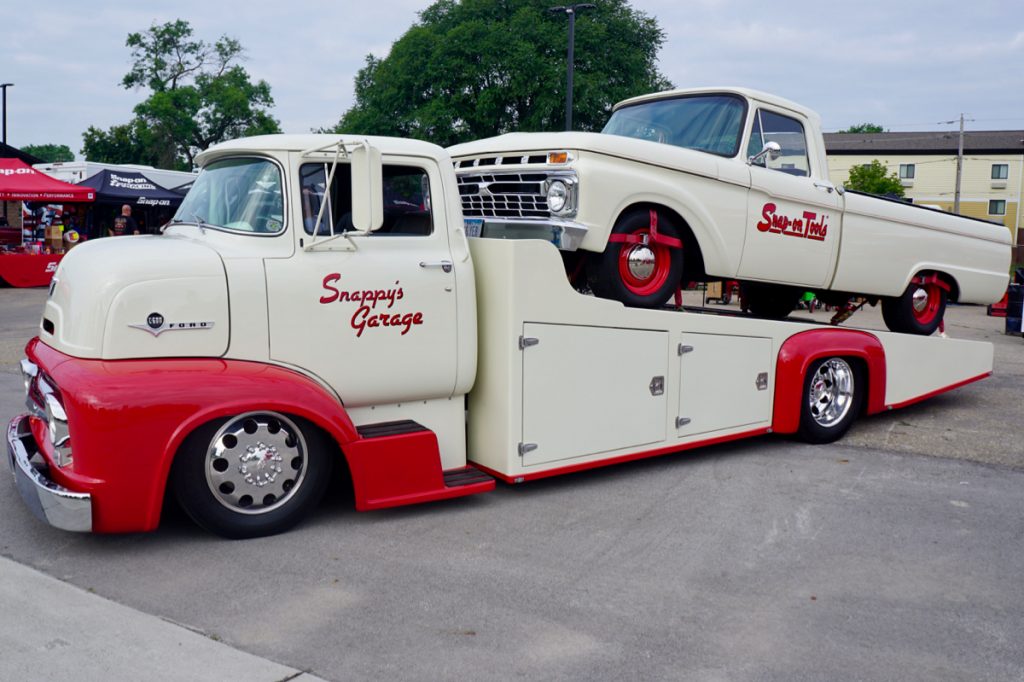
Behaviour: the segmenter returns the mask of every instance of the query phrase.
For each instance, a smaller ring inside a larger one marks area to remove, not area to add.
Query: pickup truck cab
[[[79,245],[61,261],[44,307],[38,337],[29,342],[22,365],[28,412],[13,418],[7,429],[8,458],[20,495],[36,516],[61,529],[109,533],[153,530],[169,494],[202,526],[231,538],[282,532],[311,510],[334,476],[349,478],[356,510],[370,510],[468,495],[493,489],[496,479],[514,483],[766,433],[794,433],[816,443],[839,439],[857,416],[900,406],[989,375],[993,364],[991,344],[832,328],[819,325],[635,308],[577,292],[569,284],[558,249],[543,240],[467,239],[452,161],[441,147],[396,139],[279,135],[224,142],[197,157],[203,171],[163,234],[106,238]]]
[[[857,295],[882,304],[886,322],[892,330],[930,335],[941,322],[947,300],[985,304],[1000,299],[1008,282],[1010,234],[1003,226],[843,190],[830,183],[819,115],[780,97],[742,88],[704,88],[655,93],[619,102],[602,133],[515,133],[451,147],[464,209],[472,234],[511,238],[546,238],[565,251],[569,270],[581,272],[579,285],[632,306],[660,307],[682,282],[715,278],[740,280],[749,307],[756,316],[785,318],[805,290],[838,305]]]

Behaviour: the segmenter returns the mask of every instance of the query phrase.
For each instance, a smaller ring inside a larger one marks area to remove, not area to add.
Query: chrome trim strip
[[[586,226],[571,221],[555,219],[505,218],[470,218],[466,220],[483,220],[480,236],[486,238],[511,239],[542,239],[552,243],[561,250],[574,251],[579,248],[588,231]]]
[[[29,427],[29,415],[23,414],[13,419],[8,425],[7,434],[8,463],[14,476],[16,486],[24,502],[36,517],[56,528],[77,532],[90,532],[92,528],[91,494],[73,492],[57,484],[48,478],[44,472],[34,466],[31,461],[38,451]]]

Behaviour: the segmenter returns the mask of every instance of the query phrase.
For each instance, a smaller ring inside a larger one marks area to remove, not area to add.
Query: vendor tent
[[[95,190],[89,187],[83,187],[63,182],[36,170],[19,159],[13,158],[0,158],[0,201],[36,201],[56,203],[73,202],[91,202],[96,199]]]
[[[180,204],[183,196],[164,188],[138,172],[104,170],[78,183],[78,187],[95,189],[97,202],[127,204],[145,207],[175,207]]]

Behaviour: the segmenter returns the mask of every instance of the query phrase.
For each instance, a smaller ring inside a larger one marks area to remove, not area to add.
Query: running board
[[[412,420],[404,420],[363,425],[357,428],[360,438],[342,447],[351,471],[357,511],[365,511],[465,496],[491,490],[495,487],[495,480],[476,469],[468,467],[443,472],[437,439],[432,431]]]

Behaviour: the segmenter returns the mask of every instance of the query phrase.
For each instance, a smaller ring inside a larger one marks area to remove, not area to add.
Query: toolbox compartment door
[[[772,398],[774,394],[772,364],[772,340],[768,338],[711,334],[685,333],[680,336],[679,419],[677,433],[679,437],[707,433],[744,426],[768,425],[771,418]]]
[[[531,323],[523,323],[523,408],[521,453],[523,466],[575,458],[665,441],[667,426],[665,383],[667,379],[670,336],[669,332],[601,327]]]

